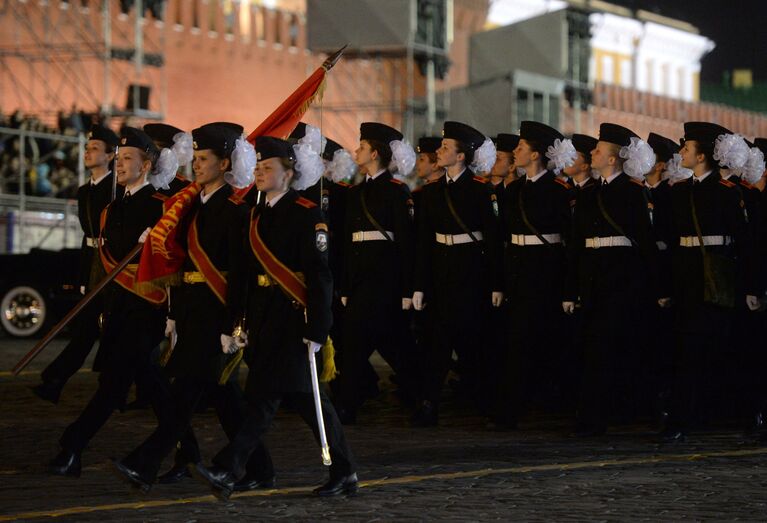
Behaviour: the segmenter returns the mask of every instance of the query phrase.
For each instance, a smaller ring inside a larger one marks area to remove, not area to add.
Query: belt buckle
[[[601,246],[601,238],[599,237],[594,237],[592,240],[594,250],[595,249],[599,249]]]
[[[520,246],[524,246],[526,245],[525,236],[524,234],[521,234],[517,235],[517,245]]]
[[[450,246],[454,245],[453,235],[451,234],[445,234],[445,245]]]
[[[362,241],[361,238],[362,236],[361,231],[357,231],[352,233],[352,240],[353,242],[357,242]]]

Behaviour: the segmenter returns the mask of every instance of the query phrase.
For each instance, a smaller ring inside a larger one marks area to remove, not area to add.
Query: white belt
[[[714,235],[708,235],[706,236],[702,236],[704,246],[728,245],[733,242],[730,236]],[[700,239],[696,236],[685,236],[680,238],[680,246],[685,247],[700,247]]]
[[[85,237],[87,247],[96,248],[101,244],[103,244],[103,240],[99,238]]]
[[[595,249],[605,247],[631,247],[632,245],[631,240],[625,236],[612,236],[608,237],[601,237],[585,238],[585,247]]]
[[[666,242],[662,241],[657,241],[656,243],[658,250],[663,251],[667,250],[667,246]]]
[[[352,242],[379,241],[391,239],[392,241],[394,238],[394,233],[390,231],[385,231],[389,238],[388,238],[381,232],[376,230],[374,231],[357,231],[352,233]]]
[[[469,243],[474,241],[468,233],[458,234],[447,234],[435,233],[435,238],[437,242],[448,246]],[[483,234],[479,231],[473,231],[472,234],[477,241],[483,240]]]
[[[523,235],[511,234],[511,243],[518,246],[535,245],[542,245],[545,243],[535,235]],[[540,236],[550,244],[557,244],[561,243],[561,234],[544,234]]]

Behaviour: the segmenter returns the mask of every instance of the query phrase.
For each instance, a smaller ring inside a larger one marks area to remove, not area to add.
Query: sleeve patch
[[[568,190],[572,188],[570,184],[566,181],[558,177],[556,177],[555,176],[554,181],[562,186]]]
[[[474,175],[473,178],[474,181],[485,184],[489,182],[488,181],[486,178],[476,175]]]
[[[720,181],[719,179],[719,183],[729,188],[731,188],[735,186],[736,185],[732,182],[731,182],[728,180],[721,179]]]
[[[396,185],[404,185],[404,182],[401,181],[395,178],[391,178],[389,181],[392,183],[394,183]]]
[[[297,204],[308,209],[309,209],[313,208],[318,206],[313,202],[303,197],[298,197],[295,202]]]
[[[320,222],[315,225],[315,231],[328,231],[328,227],[326,223]]]

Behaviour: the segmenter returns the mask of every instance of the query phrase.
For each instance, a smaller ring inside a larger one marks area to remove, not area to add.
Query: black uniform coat
[[[119,366],[125,361],[132,361],[145,356],[162,340],[163,330],[164,309],[121,287],[118,283],[113,281],[105,291],[105,308],[106,318],[104,330],[93,370],[100,370],[102,364]],[[115,200],[108,208],[106,221],[101,234],[104,241],[104,246],[115,261],[120,261],[135,247],[141,234],[149,227],[153,227],[163,213],[163,197],[157,193],[149,183],[132,195]]]
[[[226,306],[216,296],[207,283],[184,283],[171,289],[169,317],[175,320],[178,334],[177,343],[166,367],[170,377],[189,376],[213,381],[218,380],[224,359],[220,342],[220,334],[232,335],[232,326],[230,316]],[[244,226],[248,208],[240,199],[232,196],[233,189],[227,184],[217,190],[204,205],[199,198],[194,207],[187,215],[181,236],[185,245],[191,220],[196,219],[199,243],[214,266],[222,273],[229,273],[233,259],[241,256],[242,240],[245,236]],[[191,258],[187,257],[182,270],[186,272],[198,271]]]
[[[734,184],[721,179],[719,172],[715,170],[699,183],[689,179],[675,183],[672,187],[672,218],[673,236],[671,241],[678,246],[680,237],[697,236],[692,216],[690,194],[694,197],[698,220],[703,236],[715,235],[730,236],[736,242],[728,246],[706,246],[706,250],[735,258],[738,254],[737,249],[745,244],[745,223],[738,192],[734,190]],[[702,253],[699,247],[675,247],[672,256],[675,308],[677,315],[676,328],[683,332],[706,333],[720,333],[724,328],[722,322],[727,313],[723,309],[703,303],[704,283]]]
[[[78,208],[78,217],[84,235],[81,246],[79,278],[80,285],[88,287],[96,283],[92,278],[97,280],[99,276],[103,275],[103,269],[98,259],[98,253],[96,248],[87,246],[86,238],[97,238],[99,234],[99,228],[101,212],[112,200],[112,187],[114,174],[110,173],[103,178],[96,186],[92,185],[90,181],[80,186],[77,192]],[[116,185],[116,199],[122,198],[124,191],[124,186]]]
[[[228,287],[228,301],[232,307],[231,325],[246,311],[249,344],[244,357],[250,368],[245,392],[251,397],[272,393],[311,392],[307,347],[302,338],[324,344],[332,322],[331,311],[332,276],[328,264],[327,243],[321,241],[320,235],[326,232],[319,208],[290,189],[272,209],[262,205],[252,210],[248,227],[254,222],[257,215],[261,215],[258,230],[265,244],[276,257],[292,271],[303,273],[306,280],[308,300],[306,322],[303,308],[296,305],[278,286],[262,287],[257,286],[258,274],[267,274],[254,255],[248,239],[242,244],[242,253],[233,268]]]

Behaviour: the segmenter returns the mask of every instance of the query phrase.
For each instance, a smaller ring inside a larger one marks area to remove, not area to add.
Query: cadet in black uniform
[[[500,207],[503,205],[502,199],[508,186],[518,178],[516,168],[514,153],[520,139],[519,135],[502,133],[497,135],[495,142],[496,148],[496,160],[490,173],[489,178],[498,199]]]
[[[712,304],[705,299],[703,253],[701,247],[701,237],[707,255],[719,256],[726,264],[728,259],[736,271],[744,269],[736,260],[744,241],[745,224],[738,194],[733,188],[734,184],[720,178],[718,161],[714,159],[714,145],[718,136],[732,133],[719,125],[703,122],[686,122],[684,126],[684,144],[680,151],[683,167],[693,170],[693,177],[672,185],[672,220],[674,248],[672,254],[674,291],[675,329],[678,341],[674,357],[674,372],[671,407],[667,428],[660,434],[663,440],[669,442],[683,441],[695,422],[698,414],[711,400],[711,383],[716,377],[715,362],[721,358],[721,352],[725,346],[725,337],[729,334],[735,306],[734,299],[726,306]],[[718,281],[717,291],[726,292],[732,297],[735,293],[735,278]]]
[[[177,333],[177,340],[166,365],[167,374],[174,380],[170,388],[174,403],[174,416],[164,419],[151,435],[122,461],[116,464],[118,471],[131,483],[147,491],[154,482],[163,459],[181,438],[183,452],[176,455],[176,465],[163,482],[180,479],[188,463],[198,464],[202,459],[192,433],[186,433],[196,408],[206,394],[214,405],[221,425],[231,440],[240,428],[245,412],[242,394],[236,380],[229,380],[223,385],[217,385],[228,358],[220,351],[220,333],[228,328],[230,322],[226,301],[228,273],[235,258],[241,255],[241,246],[248,207],[233,192],[232,186],[225,182],[224,173],[233,169],[231,161],[236,142],[241,135],[234,127],[213,123],[194,129],[195,157],[193,164],[196,182],[202,186],[199,199],[186,216],[182,228],[187,252],[180,286],[172,288],[167,332]],[[246,477],[235,486],[235,491],[274,486],[274,472],[268,455],[262,446],[252,456]],[[252,180],[252,173],[236,173]]]
[[[232,322],[245,314],[249,341],[245,356],[249,369],[246,391],[250,411],[242,428],[234,439],[216,455],[210,468],[199,466],[198,470],[222,497],[227,497],[238,479],[244,476],[249,458],[269,428],[282,400],[287,398],[318,438],[318,433],[307,352],[309,348],[317,352],[327,338],[331,322],[332,277],[327,261],[327,227],[317,206],[290,188],[293,177],[303,175],[294,170],[295,155],[289,143],[276,138],[258,137],[255,143],[259,158],[256,177],[257,188],[265,194],[265,204],[251,211],[247,239],[239,259],[244,262],[235,265],[229,287],[229,302],[232,307]],[[332,461],[329,481],[315,492],[322,497],[357,491],[357,478],[352,455],[332,403],[321,393],[322,409]]]
[[[401,386],[407,390],[411,385],[412,367],[406,359],[412,357],[412,340],[406,311],[411,308],[412,286],[412,271],[414,256],[414,216],[413,201],[407,185],[393,177],[387,168],[392,161],[392,143],[403,139],[401,132],[383,124],[365,121],[360,128],[360,144],[356,152],[356,163],[366,175],[364,182],[349,189],[346,204],[344,243],[344,272],[341,285],[342,300],[345,304],[344,319],[344,347],[336,401],[341,419],[344,423],[353,423],[361,403],[370,356],[376,349],[397,375]]]
[[[522,121],[519,142],[514,152],[516,166],[525,171],[525,176],[508,185],[501,210],[503,238],[508,244],[504,258],[505,295],[511,309],[504,322],[508,329],[508,344],[504,354],[497,406],[494,416],[496,423],[508,427],[515,427],[535,393],[557,394],[562,385],[564,346],[564,315],[561,305],[564,294],[563,268],[565,264],[564,246],[571,227],[571,201],[573,197],[571,186],[558,178],[554,172],[545,167],[556,159],[546,154],[558,139],[561,146],[564,138],[557,130],[538,122]],[[573,159],[556,158],[561,169]]]
[[[113,411],[121,406],[132,384],[140,374],[149,372],[150,353],[163,337],[163,325],[165,293],[162,289],[149,293],[137,291],[134,281],[135,265],[127,267],[105,291],[104,329],[94,367],[101,372],[98,388],[81,414],[64,432],[60,440],[62,450],[50,464],[52,474],[79,476],[81,467],[80,455],[91,439],[110,417]],[[163,196],[158,195],[146,179],[159,155],[157,148],[146,134],[136,128],[124,127],[120,142],[115,168],[119,183],[125,186],[125,195],[105,208],[100,235],[100,257],[107,273],[134,248],[138,242],[143,242],[149,230],[162,215]],[[152,391],[153,405],[158,416],[167,415],[167,401],[159,387]]]
[[[119,137],[110,129],[94,124],[89,133],[89,139],[85,146],[84,163],[86,168],[90,170],[90,180],[79,188],[77,192],[79,221],[84,234],[81,246],[79,278],[81,294],[87,292],[105,276],[98,254],[99,221],[102,210],[112,201],[113,196],[114,174],[109,170],[114,157],[114,150],[118,143]],[[70,341],[62,351],[41,373],[42,383],[34,387],[33,391],[41,398],[56,403],[66,382],[83,364],[100,334],[98,318],[103,309],[103,298],[97,297],[82,311],[74,322]],[[115,198],[122,198],[123,187],[118,185],[116,189]]]
[[[592,173],[591,158],[591,151],[596,148],[597,143],[597,139],[588,135],[580,134],[577,133],[572,135],[572,143],[576,150],[577,156],[573,164],[564,168],[563,172],[569,179],[577,201],[577,196],[584,187],[596,183]]]
[[[158,123],[151,123],[143,125],[143,130],[151,137],[158,149],[167,148],[172,148],[175,144],[175,137],[180,133],[184,133],[184,131],[168,124]],[[180,173],[179,171],[169,183],[169,189],[162,188],[157,191],[167,196],[172,196],[191,183],[191,182]],[[179,165],[179,169],[185,169],[186,165]]]
[[[622,170],[633,158],[624,159],[619,155],[622,147],[629,147],[638,136],[628,129],[614,124],[605,123],[600,126],[599,142],[592,152],[592,167],[600,172],[599,183],[583,188],[577,198],[572,234],[569,244],[564,309],[566,313],[573,313],[576,301],[580,299],[584,354],[580,398],[575,434],[581,436],[601,434],[606,431],[612,398],[626,401],[625,395],[632,393],[629,370],[636,353],[634,339],[635,321],[639,313],[636,297],[641,290],[642,282],[637,276],[646,270],[651,276],[657,274],[657,250],[650,223],[649,204],[641,178],[644,173],[632,172],[631,177]],[[655,296],[665,305],[669,302],[665,291],[655,291]],[[658,285],[651,280],[647,285]],[[643,148],[650,148],[643,141]]]
[[[485,143],[486,137],[470,126],[457,122],[445,122],[443,132],[443,141],[438,153],[438,164],[446,169],[446,175],[430,185],[433,189],[422,192],[419,222],[414,303],[416,310],[432,306],[434,319],[432,345],[433,354],[428,360],[429,366],[422,370],[424,399],[413,419],[415,426],[436,425],[438,420],[438,406],[445,377],[450,365],[453,349],[457,352],[464,371],[462,378],[478,402],[488,401],[483,396],[487,383],[480,374],[487,340],[487,325],[490,307],[499,307],[503,301],[502,284],[502,244],[500,239],[497,198],[485,179],[476,175],[467,167],[473,161],[475,153]]]

